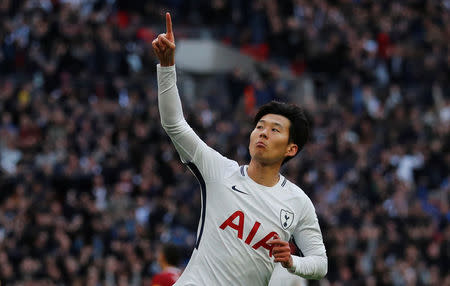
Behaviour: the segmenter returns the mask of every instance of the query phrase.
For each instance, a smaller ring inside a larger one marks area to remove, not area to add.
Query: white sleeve
[[[299,221],[294,234],[294,238],[304,257],[292,256],[294,265],[289,271],[290,272],[307,279],[321,279],[326,275],[328,267],[328,262],[325,247],[323,241],[322,235],[315,210],[315,209],[311,201],[308,197],[303,210],[303,216]]]
[[[184,117],[181,102],[176,84],[176,74],[175,65],[167,67],[163,67],[158,64],[157,67],[158,91],[158,104],[162,126],[171,139],[175,147],[178,152],[183,163],[193,163],[202,175],[203,179],[212,181],[218,178],[223,178],[225,171],[230,169],[226,167],[238,167],[237,163],[224,157],[204,143],[187,123]]]

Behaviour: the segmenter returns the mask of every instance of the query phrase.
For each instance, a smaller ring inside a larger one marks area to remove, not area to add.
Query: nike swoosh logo
[[[232,191],[233,190],[240,193],[248,195],[248,193],[242,191],[236,188],[236,185],[233,185],[232,187]]]

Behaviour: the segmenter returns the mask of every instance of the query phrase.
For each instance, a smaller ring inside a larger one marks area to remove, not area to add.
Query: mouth
[[[262,142],[257,142],[256,144],[256,148],[257,147],[265,148],[266,146],[267,145]]]

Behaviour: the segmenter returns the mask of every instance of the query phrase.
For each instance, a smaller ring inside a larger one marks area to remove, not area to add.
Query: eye
[[[274,128],[272,128],[272,131],[275,132],[280,132],[278,129]]]
[[[257,127],[256,125],[256,129],[262,129],[263,128],[262,125],[258,125]]]

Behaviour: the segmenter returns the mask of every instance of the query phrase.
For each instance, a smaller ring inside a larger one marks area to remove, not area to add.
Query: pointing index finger
[[[166,15],[166,33],[169,34],[170,32],[170,34],[174,33],[172,31],[172,24],[171,17],[169,12],[167,12]]]

